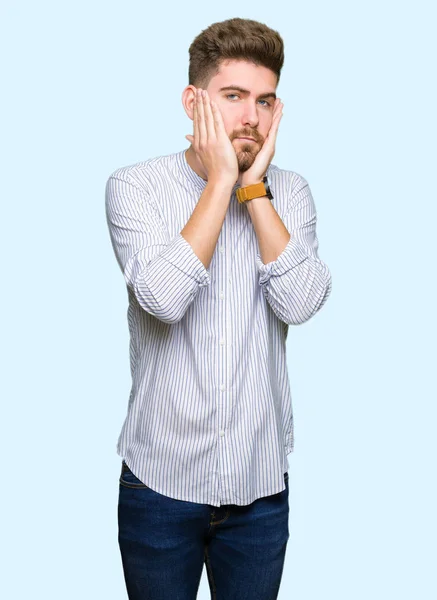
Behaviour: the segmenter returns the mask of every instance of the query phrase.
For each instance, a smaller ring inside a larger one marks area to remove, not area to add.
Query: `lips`
[[[238,139],[242,139],[246,140],[255,141],[253,138],[247,137],[238,137]]]

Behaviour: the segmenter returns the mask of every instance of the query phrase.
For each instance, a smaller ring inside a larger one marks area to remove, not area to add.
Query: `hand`
[[[190,135],[185,136],[192,145],[195,152],[207,173],[208,181],[229,181],[233,186],[237,180],[239,172],[238,162],[235,150],[226,132],[222,116],[216,103],[209,99],[208,91],[197,88],[195,94],[193,128],[194,137]]]
[[[280,121],[282,117],[282,109],[284,105],[279,98],[276,97],[271,126],[261,149],[257,155],[251,167],[246,171],[241,173],[238,179],[239,186],[242,187],[253,184],[258,183],[262,181],[271,162],[275,153],[275,144]]]

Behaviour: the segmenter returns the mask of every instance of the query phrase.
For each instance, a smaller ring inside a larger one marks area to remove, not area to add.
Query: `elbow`
[[[311,319],[315,312],[301,309],[297,311],[291,311],[285,314],[282,320],[288,325],[299,325],[303,324]]]
[[[300,325],[310,320],[313,316],[319,312],[326,302],[331,292],[332,286],[332,280],[330,272],[326,268],[325,272],[325,276],[323,280],[318,279],[317,285],[314,285],[306,297],[306,301],[302,303],[298,302],[294,310],[289,311],[290,320],[286,321],[288,325]]]
[[[152,310],[149,306],[142,304],[144,303],[139,302],[140,307],[146,312],[162,322],[169,325],[174,325],[180,321],[184,315],[184,313],[180,313],[176,314],[170,312],[166,310]]]
[[[184,316],[186,312],[186,309],[185,311],[181,311],[175,312],[164,311],[161,313],[155,313],[156,318],[157,318],[163,322],[170,325],[174,325],[181,321]]]
[[[323,277],[321,276],[315,278],[308,287],[299,288],[296,280],[293,292],[288,294],[288,302],[283,304],[283,306],[277,307],[275,311],[278,317],[288,325],[300,325],[310,320],[314,315],[318,313],[327,300],[331,292],[332,286],[332,281],[330,271],[326,270]]]
[[[148,313],[166,324],[173,325],[182,320],[193,298],[192,294],[187,298],[183,298],[179,295],[175,295],[165,291],[159,294],[155,293],[142,282],[141,284],[135,283],[132,287],[133,292],[138,303],[141,308]]]

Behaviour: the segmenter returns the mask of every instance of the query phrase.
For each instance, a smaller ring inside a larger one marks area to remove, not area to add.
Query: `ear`
[[[182,91],[182,103],[185,111],[188,116],[191,120],[194,120],[194,100],[196,91],[196,87],[193,85],[189,85]]]

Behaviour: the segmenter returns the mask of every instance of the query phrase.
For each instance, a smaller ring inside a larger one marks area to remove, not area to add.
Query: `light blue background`
[[[281,33],[285,43],[285,63],[277,92],[285,104],[273,164],[302,174],[310,184],[318,214],[319,255],[332,270],[333,291],[326,305],[310,322],[290,329],[287,348],[295,421],[296,448],[290,459],[290,537],[279,598],[298,600],[436,599],[436,470],[436,168],[435,11],[432,2],[360,2],[332,1],[209,3],[196,0],[179,4],[139,2],[8,2],[1,8],[2,92],[2,314],[2,560],[1,597],[10,599],[117,600],[127,598],[117,540],[118,479],[121,461],[115,447],[126,411],[130,384],[126,289],[110,244],[104,212],[104,189],[107,178],[117,167],[189,147],[185,136],[193,131],[180,99],[188,80],[188,48],[195,36],[212,23],[236,16],[260,20]],[[210,598],[204,569],[198,598]]]

